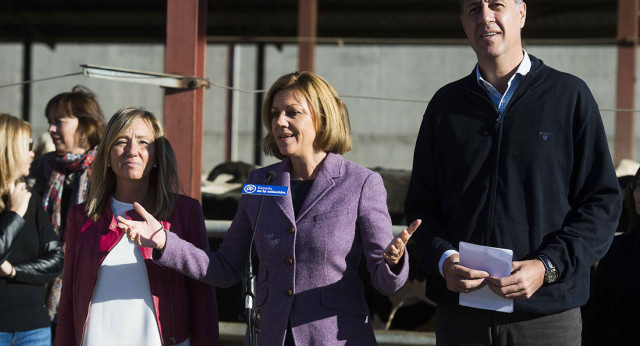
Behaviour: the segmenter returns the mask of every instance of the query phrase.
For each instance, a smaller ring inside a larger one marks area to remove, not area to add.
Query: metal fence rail
[[[375,330],[376,339],[378,346],[393,346],[416,345],[436,345],[435,332],[396,331]],[[238,322],[219,322],[220,344],[224,346],[231,346],[242,345],[245,336],[246,324]]]
[[[224,236],[231,224],[231,220],[205,220],[205,224],[207,232],[209,238],[220,238],[220,239]],[[406,227],[408,227],[403,225],[392,225],[392,231],[395,237],[396,236]]]

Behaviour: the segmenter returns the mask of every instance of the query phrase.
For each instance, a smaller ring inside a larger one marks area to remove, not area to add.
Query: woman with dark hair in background
[[[104,132],[104,117],[95,94],[87,88],[81,85],[73,87],[71,92],[60,93],[52,98],[46,105],[44,114],[49,124],[48,131],[55,146],[55,151],[45,154],[33,162],[29,178],[35,179],[34,191],[43,197],[43,204],[54,230],[64,247],[65,237],[64,232],[67,213],[71,206],[82,202],[88,197],[88,178],[98,145]],[[55,333],[55,315],[59,299],[62,282],[60,277],[54,280],[48,292],[47,305],[50,316],[53,320]]]
[[[33,159],[31,129],[29,124],[15,117],[5,114],[0,114],[0,345],[51,345],[51,323],[44,304],[45,296],[45,285],[52,280],[61,272],[63,257],[62,250],[43,209],[39,195],[30,193],[22,179],[28,175],[31,161]]]
[[[201,207],[197,200],[178,194],[179,188],[176,157],[164,134],[163,126],[151,112],[135,108],[125,108],[113,115],[106,128],[104,139],[98,147],[89,182],[89,196],[86,202],[72,207],[68,215],[64,275],[56,336],[56,345],[112,345],[116,344],[141,345],[218,345],[216,301],[213,288],[170,269],[157,265],[151,261],[152,249],[138,247],[117,227],[116,216],[141,221],[141,216],[133,210],[133,203],[137,202],[146,207],[161,222],[161,226],[197,248],[208,249],[207,232],[199,226],[204,223]]]
[[[62,237],[67,212],[70,206],[83,202],[88,195],[88,178],[97,147],[104,132],[105,120],[95,94],[84,86],[75,86],[71,92],[65,92],[57,95],[48,102],[45,109],[45,115],[49,124],[48,131],[52,138],[56,151],[46,154],[34,161],[31,171],[31,178],[35,178],[34,190],[44,196],[43,203],[51,218],[51,222],[56,232]]]

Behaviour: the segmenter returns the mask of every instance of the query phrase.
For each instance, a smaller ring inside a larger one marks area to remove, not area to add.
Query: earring
[[[108,162],[107,167],[111,167],[111,166]]]
[[[154,163],[153,168],[156,168],[157,166],[157,164],[155,164]]]

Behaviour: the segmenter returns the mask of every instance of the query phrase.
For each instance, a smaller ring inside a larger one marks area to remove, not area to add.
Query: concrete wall
[[[22,45],[16,44],[0,44],[0,61],[3,61],[0,65],[0,85],[4,85],[22,81],[22,54],[23,50]],[[22,104],[22,86],[12,86],[8,87],[0,88],[0,112],[9,113],[17,116],[21,116]]]
[[[426,104],[438,88],[449,82],[467,75],[474,67],[475,55],[467,45],[437,46],[397,46],[351,45],[343,46],[323,45],[316,48],[316,72],[326,78],[343,97],[350,111],[354,148],[345,157],[368,167],[410,169],[415,139]],[[164,45],[60,44],[53,49],[38,43],[33,47],[32,78],[37,79],[81,71],[79,65],[84,63],[160,72],[164,69]],[[612,46],[535,46],[527,46],[528,52],[542,59],[550,66],[579,76],[589,85],[600,107],[612,150],[614,134],[615,112],[609,111],[615,107],[616,48]],[[36,132],[46,132],[46,121],[42,113],[47,101],[57,93],[70,90],[75,84],[83,84],[95,91],[107,118],[118,109],[127,106],[142,106],[162,117],[164,90],[158,87],[92,79],[81,76],[32,83],[31,119]],[[207,76],[214,85],[205,92],[203,170],[208,171],[223,161],[224,147],[224,131],[227,90],[219,86],[226,85],[227,45],[209,45],[207,52]],[[253,134],[256,111],[255,93],[247,92],[234,92],[233,110],[237,121],[234,130],[233,160],[252,161],[256,145]],[[297,46],[284,45],[279,49],[269,44],[265,51],[265,79],[266,89],[279,75],[297,70]],[[249,91],[255,90],[256,47],[252,45],[235,45],[235,80],[234,87]],[[22,77],[22,45],[0,44],[0,85],[20,81]],[[21,86],[0,88],[0,111],[21,115]],[[415,102],[358,98],[353,96],[381,97],[423,101]],[[275,162],[274,158],[265,158],[264,164]],[[637,103],[640,109],[640,93]]]

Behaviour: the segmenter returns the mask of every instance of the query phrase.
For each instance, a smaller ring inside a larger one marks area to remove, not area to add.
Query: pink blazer
[[[101,263],[125,233],[117,227],[117,222],[108,203],[98,221],[94,222],[86,216],[85,203],[72,207],[69,213],[67,224],[67,238],[64,265],[63,285],[59,308],[56,341],[56,345],[81,345],[93,293]],[[148,248],[140,248],[145,261],[156,318],[163,344],[170,345],[182,342],[189,338],[192,345],[218,345],[218,323],[215,293],[211,286],[187,277],[168,268],[157,265],[151,260],[152,250]],[[206,232],[200,224],[204,225],[201,206],[196,200],[180,195],[177,200],[173,215],[168,220],[162,220],[163,225],[171,234],[197,249],[209,249]],[[141,216],[134,211],[128,211],[127,218],[142,220]]]

